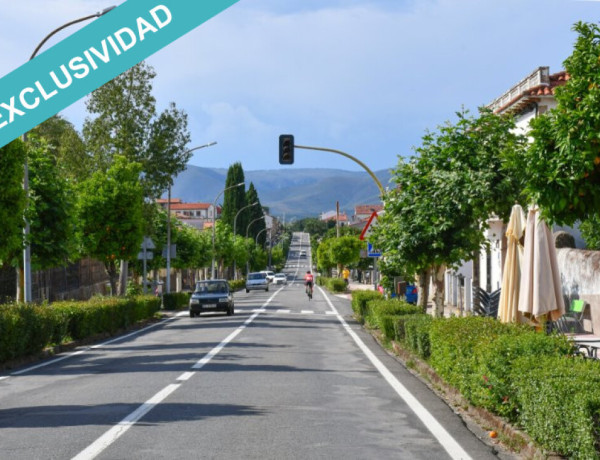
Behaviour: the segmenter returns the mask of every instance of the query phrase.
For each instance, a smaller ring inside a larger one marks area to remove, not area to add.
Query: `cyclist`
[[[313,290],[313,286],[314,278],[310,271],[311,270],[307,271],[305,277],[304,277],[306,289],[309,296],[310,297],[312,297]]]

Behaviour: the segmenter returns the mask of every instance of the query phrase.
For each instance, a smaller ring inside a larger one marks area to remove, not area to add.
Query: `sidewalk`
[[[361,290],[374,290],[374,286],[371,284],[364,284],[356,282],[350,282],[348,286],[350,292],[338,294],[335,295],[338,297],[344,298],[350,300],[352,299],[351,295],[352,291]]]

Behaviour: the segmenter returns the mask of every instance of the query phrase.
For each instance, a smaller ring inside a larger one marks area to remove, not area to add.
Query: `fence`
[[[108,291],[106,286],[109,280],[102,263],[92,259],[83,259],[75,263],[62,267],[32,272],[32,300],[36,302],[61,300],[66,299],[89,299],[92,295],[100,293],[105,295]],[[0,268],[0,302],[15,300],[16,296],[17,277],[15,268],[8,266]]]

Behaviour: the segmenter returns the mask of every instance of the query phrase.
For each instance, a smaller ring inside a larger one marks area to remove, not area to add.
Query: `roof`
[[[359,205],[355,206],[355,215],[369,215],[369,216],[374,212],[378,212],[382,210],[384,206],[377,204],[369,204],[367,205]]]
[[[515,85],[501,96],[493,101],[487,106],[495,113],[502,113],[519,112],[531,103],[540,101],[545,97],[553,98],[557,87],[564,85],[569,79],[569,75],[565,70],[551,75],[549,73],[549,67],[539,67],[528,76]]]
[[[175,205],[172,200],[170,207],[172,211],[195,210],[207,210],[213,205],[209,203],[175,203]]]
[[[159,204],[166,204],[170,201],[168,199],[161,198],[156,200],[156,202]],[[170,202],[172,203],[170,204],[178,203],[182,203],[182,199],[178,198],[171,198]]]

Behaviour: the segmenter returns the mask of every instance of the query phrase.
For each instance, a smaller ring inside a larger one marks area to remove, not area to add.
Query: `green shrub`
[[[422,312],[421,308],[407,303],[403,300],[395,299],[386,300],[381,298],[382,299],[372,300],[368,301],[365,316],[365,321],[369,326],[382,329],[382,317],[408,315]],[[386,325],[392,329],[390,329],[392,333],[390,338],[394,338],[393,332],[394,326],[392,321],[392,325]]]
[[[431,341],[430,332],[434,322],[434,320],[430,315],[424,314],[415,314],[408,316],[407,315],[404,323],[405,337],[404,343],[414,352],[419,356],[425,360],[429,359],[431,352]]]
[[[245,288],[245,286],[246,282],[244,278],[240,280],[230,280],[228,281],[229,285],[231,291],[237,291]]]
[[[363,322],[365,317],[367,313],[367,303],[372,300],[384,299],[381,293],[377,291],[366,290],[364,291],[360,290],[358,291],[353,291],[352,294],[352,303],[351,301],[352,308],[358,321]]]
[[[339,278],[329,278],[326,284],[327,289],[331,291],[331,292],[335,292],[337,293],[346,291],[346,284],[344,280]]]
[[[416,313],[399,316],[395,316],[394,323],[394,338],[397,342],[405,344],[406,340],[406,336],[405,327],[406,322],[415,316],[423,316],[424,314],[419,307],[420,312]]]
[[[566,337],[557,335],[549,336],[526,327],[514,325],[509,333],[499,336],[487,346],[483,348],[476,354],[479,367],[477,372],[471,376],[469,388],[470,401],[476,406],[483,407],[510,420],[515,421],[518,415],[519,409],[511,376],[514,362],[519,359],[529,356],[567,356],[573,353],[573,346]]]
[[[184,292],[173,292],[163,294],[163,308],[166,310],[176,310],[184,308],[188,306],[190,298],[190,293]]]
[[[515,386],[517,402],[520,412],[519,423],[532,438],[546,449],[574,459],[600,459],[600,380],[600,362],[577,357],[551,356],[526,356],[516,360],[513,364],[511,376]]]

